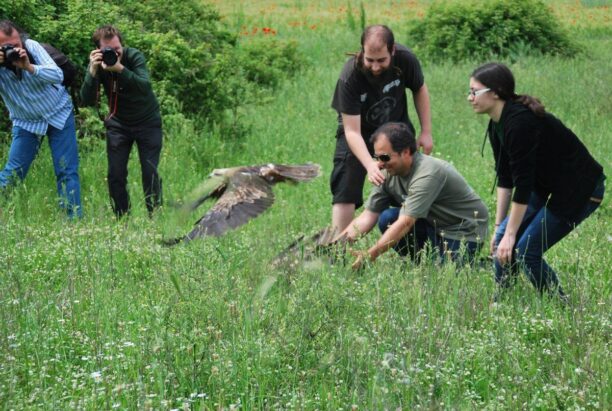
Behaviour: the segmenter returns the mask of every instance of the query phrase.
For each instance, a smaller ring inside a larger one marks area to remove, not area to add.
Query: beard
[[[368,69],[364,68],[364,74],[367,80],[370,84],[379,85],[386,84],[392,76],[393,70],[393,65],[388,65],[390,66],[382,71],[377,75],[375,75]]]

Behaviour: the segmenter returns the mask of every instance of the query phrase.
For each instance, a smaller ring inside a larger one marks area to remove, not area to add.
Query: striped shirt
[[[59,129],[63,129],[66,121],[73,109],[71,98],[62,83],[63,79],[63,72],[39,43],[28,38],[25,42],[25,47],[34,59],[31,63],[35,69],[32,74],[25,70],[17,69],[18,74],[4,67],[0,67],[0,93],[9,111],[13,125],[38,135],[44,135],[49,125]]]

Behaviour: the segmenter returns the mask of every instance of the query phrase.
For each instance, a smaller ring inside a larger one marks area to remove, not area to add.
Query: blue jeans
[[[78,172],[79,162],[78,151],[75,131],[74,114],[70,114],[62,130],[49,125],[47,133],[53,161],[60,207],[65,209],[69,217],[82,217],[80,194],[80,184]],[[12,129],[12,140],[7,163],[0,173],[0,189],[15,184],[17,180],[24,180],[31,165],[39,150],[42,138],[15,125]]]
[[[502,266],[495,258],[495,277],[498,284],[503,287],[509,286],[515,279],[519,269],[522,268],[530,281],[540,292],[557,288],[562,293],[557,275],[553,269],[549,266],[543,258],[543,254],[568,234],[579,224],[590,215],[599,207],[600,202],[588,200],[580,212],[570,219],[562,219],[553,214],[546,206],[545,200],[533,192],[528,203],[525,215],[517,233],[517,238],[512,258],[512,263]],[[505,232],[509,217],[505,218],[495,233],[495,246],[499,244]],[[593,198],[602,199],[605,188],[604,183],[605,177],[602,177],[591,196]]]
[[[476,255],[481,245],[475,242],[456,240],[439,236],[436,232],[435,228],[428,223],[426,219],[417,219],[411,231],[393,247],[398,254],[402,256],[410,255],[411,259],[415,262],[418,252],[425,247],[427,242],[431,243],[432,247],[436,249],[443,261],[447,260],[449,256],[452,261],[462,261],[473,262]],[[392,207],[383,211],[380,215],[378,221],[378,227],[383,234],[388,228],[392,224],[398,219],[400,209],[397,207]]]

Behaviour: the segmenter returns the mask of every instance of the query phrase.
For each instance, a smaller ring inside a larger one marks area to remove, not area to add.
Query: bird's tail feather
[[[317,177],[321,175],[321,166],[317,164],[307,163],[308,164],[294,165],[286,165],[280,164],[274,166],[274,170],[281,176],[291,181],[298,182],[305,182],[310,181]]]

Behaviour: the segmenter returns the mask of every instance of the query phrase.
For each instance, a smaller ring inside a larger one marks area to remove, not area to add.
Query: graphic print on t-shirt
[[[390,115],[396,107],[396,99],[389,96],[382,99],[371,107],[369,109],[366,114],[366,121],[370,124],[375,126],[379,126],[390,121]]]

